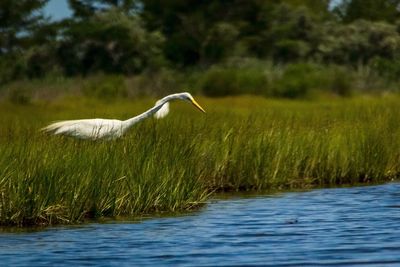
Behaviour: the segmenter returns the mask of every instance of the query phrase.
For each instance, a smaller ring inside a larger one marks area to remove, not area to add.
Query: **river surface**
[[[272,266],[360,266],[400,266],[400,183],[389,183],[385,185],[315,190],[306,192],[294,192],[263,196],[239,197],[213,201],[200,211],[180,216],[148,219],[134,222],[93,223],[77,227],[57,227],[31,232],[0,232],[0,266],[135,266],[149,265],[160,266],[241,266],[245,265]]]

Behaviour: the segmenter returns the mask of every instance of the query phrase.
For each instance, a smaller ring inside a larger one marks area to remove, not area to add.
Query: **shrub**
[[[57,63],[55,55],[55,48],[50,45],[44,45],[40,46],[36,46],[31,48],[25,52],[23,60],[24,60],[25,72],[25,76],[31,79],[36,78],[43,78],[56,70]]]
[[[310,90],[320,86],[322,82],[322,78],[318,74],[318,70],[316,66],[312,64],[306,63],[298,63],[294,64],[289,64],[284,71],[280,79],[277,80],[273,91],[273,96],[288,98],[299,98],[307,96],[310,92]]]
[[[293,40],[283,39],[285,40],[278,41],[275,46],[274,57],[275,61],[279,62],[280,61],[284,62],[288,62],[305,58],[309,53],[311,49],[309,45],[305,42],[300,40]]]
[[[378,57],[372,60],[370,65],[375,72],[381,76],[393,81],[398,81],[400,78],[400,65],[399,61],[395,60],[389,60],[384,58]]]
[[[24,61],[22,56],[18,54],[13,54],[9,55],[4,55],[0,56],[0,85],[2,85],[16,79],[23,77],[24,72],[25,70]]]
[[[92,78],[85,82],[82,88],[83,94],[90,97],[94,97],[104,99],[109,99],[121,97],[127,97],[127,90],[124,77],[119,75],[107,75],[105,76],[97,76]]]
[[[187,84],[183,84],[188,78],[189,74],[176,71],[172,69],[163,68],[156,71],[146,71],[139,75],[132,76],[127,79],[128,91],[130,97],[145,96],[154,96],[161,97],[165,95],[182,91],[188,91]]]
[[[257,68],[238,68],[230,67],[226,68],[220,67],[213,67],[204,73],[203,77],[201,79],[201,89],[204,94],[210,96],[220,96],[244,94],[264,94],[262,93],[268,89],[268,81],[267,77],[263,71],[263,69]]]
[[[336,94],[340,96],[350,96],[353,92],[355,76],[355,71],[347,68],[335,65],[319,65],[311,63],[299,63],[284,65],[270,65],[262,62],[247,64],[242,63],[240,64],[232,64],[228,67],[216,66],[210,69],[200,76],[200,88],[205,95],[212,96],[220,96],[244,94],[248,94],[263,95],[269,97],[279,97],[295,99],[297,98],[312,97],[315,92],[328,92]]]
[[[353,78],[351,73],[350,71],[340,67],[336,66],[335,66],[331,68],[330,68],[328,73],[325,75],[329,78],[328,83],[329,81],[328,87],[330,90],[338,95],[343,96],[348,96],[352,95],[352,82]]]

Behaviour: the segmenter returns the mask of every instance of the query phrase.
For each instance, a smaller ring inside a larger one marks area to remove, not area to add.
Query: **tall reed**
[[[44,103],[25,106],[19,106],[3,103],[0,108],[0,225],[27,225],[69,223],[76,223],[88,218],[141,215],[193,209],[206,201],[211,193],[218,191],[260,190],[302,188],[347,184],[383,182],[398,177],[400,169],[400,112],[397,97],[382,99],[355,99],[311,102],[299,101],[282,101],[251,97],[238,97],[221,99],[198,99],[209,112],[204,116],[183,103],[174,103],[171,114],[163,120],[150,119],[138,125],[121,139],[113,141],[85,141],[42,134],[37,130],[54,119],[102,117],[126,118],[142,111],[153,104],[153,100],[146,99],[133,103],[123,101],[108,103],[86,100],[70,100],[49,104]]]

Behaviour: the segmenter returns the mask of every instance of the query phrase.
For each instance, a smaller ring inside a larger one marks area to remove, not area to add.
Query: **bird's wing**
[[[154,115],[155,118],[159,119],[163,118],[168,115],[169,111],[169,104],[168,102],[164,104]],[[157,106],[160,102],[162,100],[158,100],[160,101],[157,101],[155,105]]]
[[[65,121],[61,121],[53,123],[41,129],[41,131],[49,132],[53,132],[56,134],[60,134],[67,131],[75,126],[79,125],[83,120],[67,120]]]
[[[108,134],[111,134],[114,130],[121,129],[121,122],[117,120],[91,119],[85,119],[81,120],[71,120],[56,122],[45,127],[40,130],[47,132],[51,132],[55,134],[66,135],[82,138],[100,138]]]

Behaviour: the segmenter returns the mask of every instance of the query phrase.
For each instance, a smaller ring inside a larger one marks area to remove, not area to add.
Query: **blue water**
[[[305,192],[284,193],[270,196],[240,197],[213,201],[200,211],[177,217],[147,219],[139,222],[120,222],[100,224],[95,223],[77,227],[57,227],[35,232],[7,233],[0,233],[0,266],[71,266],[75,265],[122,266],[154,265],[187,266],[257,265],[262,266],[322,266],[364,265],[375,266],[400,266],[400,183],[391,183],[383,185],[375,186],[317,190]]]

